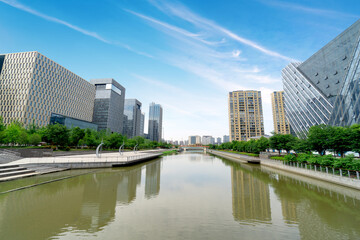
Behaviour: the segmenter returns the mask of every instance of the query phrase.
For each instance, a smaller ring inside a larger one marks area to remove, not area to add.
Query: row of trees
[[[26,129],[20,122],[15,121],[8,125],[5,125],[0,116],[0,144],[3,144],[13,146],[36,146],[43,142],[45,142],[50,145],[62,148],[77,147],[85,146],[90,148],[94,148],[103,142],[105,148],[113,148],[111,149],[119,148],[124,143],[126,148],[131,149],[138,145],[138,149],[151,149],[159,147],[164,148],[170,148],[173,146],[167,143],[151,141],[138,136],[131,139],[128,139],[124,136],[118,133],[112,133],[109,131],[98,131],[91,129],[81,129],[77,127],[69,129],[65,126],[60,124],[48,125],[45,127],[39,127],[34,124],[30,124]]]
[[[218,145],[213,145],[209,148],[224,150],[225,149],[229,149],[241,152],[258,153],[269,148],[278,150],[280,155],[281,150],[285,150],[288,154],[292,150],[298,153],[309,153],[316,150],[320,155],[324,155],[328,151],[332,151],[342,156],[349,151],[360,153],[360,124],[355,124],[350,127],[345,127],[322,125],[312,126],[309,130],[306,139],[300,139],[290,134],[275,134],[268,139],[262,137],[257,140],[251,140],[246,142],[242,141],[235,141]]]

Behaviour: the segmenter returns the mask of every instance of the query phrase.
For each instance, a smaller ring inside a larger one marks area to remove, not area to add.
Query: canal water
[[[230,161],[201,153],[185,153],[177,155],[171,155],[138,165],[129,167],[106,169],[70,171],[10,182],[0,183],[0,192],[61,178],[68,177],[62,180],[7,193],[0,194],[0,239],[8,240],[71,239],[189,239],[345,239],[360,239],[360,199],[357,191],[281,172],[257,165],[234,163]]]

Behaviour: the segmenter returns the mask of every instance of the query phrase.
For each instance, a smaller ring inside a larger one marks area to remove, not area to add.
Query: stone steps
[[[37,173],[33,170],[29,170],[25,168],[25,170],[17,170],[9,172],[1,173],[0,174],[0,181],[5,177],[16,176],[25,174],[34,173],[36,174]]]
[[[0,168],[0,174],[9,172],[13,172],[22,170],[26,170],[26,168],[22,167],[10,167],[12,168],[8,167],[10,168]]]
[[[13,180],[21,178],[29,177],[38,175],[38,173],[34,172],[30,173],[21,174],[12,176],[3,177],[0,177],[0,182]]]

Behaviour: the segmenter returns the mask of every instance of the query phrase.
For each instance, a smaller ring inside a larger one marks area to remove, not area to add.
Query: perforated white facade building
[[[51,113],[55,113],[74,118],[91,122],[92,121],[95,93],[95,86],[41,54],[35,51],[33,52],[28,52],[4,54],[0,54],[0,115],[3,117],[4,123],[8,124],[15,120],[19,121],[26,125],[30,124],[34,121],[36,125],[43,126],[49,124]]]

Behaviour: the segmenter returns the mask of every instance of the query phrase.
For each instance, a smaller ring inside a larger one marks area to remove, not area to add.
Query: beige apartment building
[[[271,92],[272,108],[274,127],[274,132],[280,134],[290,134],[290,126],[287,120],[285,115],[284,102],[284,91],[276,91],[272,93]]]
[[[0,54],[0,116],[2,116],[5,124],[17,120],[27,125],[34,121],[36,125],[43,126],[49,124],[51,114],[58,114],[73,118],[90,122],[92,121],[95,95],[95,86],[41,54],[35,51],[29,52],[4,54]]]
[[[247,141],[250,137],[263,136],[264,132],[263,115],[262,106],[261,91],[248,90],[246,91],[240,90],[238,91],[234,91],[229,93],[228,105],[229,111],[229,125],[230,141]]]

